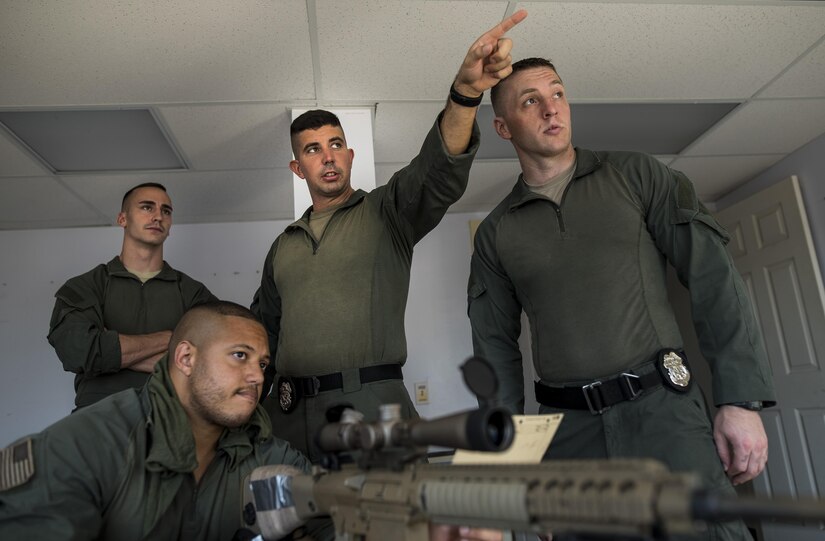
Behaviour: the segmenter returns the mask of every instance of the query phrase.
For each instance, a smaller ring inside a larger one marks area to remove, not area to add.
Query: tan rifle
[[[544,534],[552,531],[555,540],[567,537],[577,539],[666,539],[675,534],[695,533],[707,522],[746,518],[771,518],[779,520],[825,520],[825,502],[727,498],[703,490],[696,475],[670,472],[662,463],[647,459],[589,460],[557,460],[534,465],[493,465],[459,466],[422,463],[428,445],[487,451],[505,450],[513,440],[513,423],[507,411],[499,408],[484,408],[435,420],[400,420],[395,408],[382,408],[382,420],[368,424],[353,416],[326,426],[316,438],[320,447],[330,453],[325,469],[317,466],[308,474],[287,466],[268,466],[255,469],[245,487],[244,516],[248,526],[260,532],[264,539],[279,539],[312,517],[331,516],[338,541],[428,541],[430,522]],[[348,451],[356,451],[355,463],[341,464],[339,458]]]

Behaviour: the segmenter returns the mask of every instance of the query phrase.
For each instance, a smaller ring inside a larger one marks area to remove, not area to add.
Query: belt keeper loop
[[[306,379],[307,383],[312,387],[304,387],[304,396],[309,397],[313,397],[318,395],[320,391],[320,381],[317,376],[312,376]]]
[[[622,391],[628,401],[632,401],[638,398],[644,391],[640,383],[640,377],[635,374],[625,372],[620,375],[620,380],[622,384]],[[634,380],[639,390],[634,390],[633,385]]]

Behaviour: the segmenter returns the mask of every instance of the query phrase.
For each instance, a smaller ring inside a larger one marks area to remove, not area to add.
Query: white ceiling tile
[[[23,150],[4,130],[0,129],[0,177],[31,176],[39,176],[51,174],[48,170],[28,152]]]
[[[292,120],[288,108],[281,104],[250,104],[171,106],[157,108],[176,143],[194,169],[207,170],[278,168],[287,168],[292,156],[290,148],[289,127]]]
[[[375,162],[376,187],[386,185],[394,173],[406,166],[408,162],[382,162],[384,163]]]
[[[324,100],[341,101],[360,101],[367,97],[375,100],[446,99],[450,85],[472,42],[504,17],[507,2],[430,1],[426,2],[373,0],[347,3],[344,10],[339,0],[317,0],[318,41],[320,54],[321,92]]]
[[[825,99],[812,99],[810,100],[759,100],[751,102],[733,112],[713,128],[693,146],[682,154],[686,156],[700,156],[768,153],[769,154],[792,152],[814,138],[825,132]]]
[[[408,162],[416,156],[427,134],[434,124],[438,114],[443,108],[445,104],[439,102],[421,103],[408,102],[404,103],[390,102],[379,102],[376,108],[375,116],[374,145],[375,159],[376,163],[387,162]],[[378,183],[384,183],[379,178]]]
[[[449,208],[448,212],[463,212],[472,207],[472,211],[490,211],[495,205],[494,200],[500,193],[499,202],[503,197],[507,193],[507,189],[498,189],[498,182],[507,176],[503,174],[495,179],[493,174],[488,172],[491,166],[480,161],[474,161],[467,189],[462,197]],[[379,185],[386,184],[393,174],[408,164],[399,162],[397,163],[376,163],[376,175]],[[511,183],[509,177],[503,184]],[[511,180],[515,181],[515,174]],[[519,169],[516,163],[514,168]],[[499,169],[507,169],[506,166]]]
[[[825,5],[731,5],[656,3],[558,2],[526,2],[520,5],[528,10],[529,16],[519,27],[520,33],[514,59],[532,56],[548,57],[555,61],[572,100],[622,100],[724,99],[750,97],[819,39],[825,27]]]
[[[293,192],[292,173],[287,169],[279,170],[241,171],[192,174],[183,179],[170,183],[170,190],[174,189],[177,199],[185,202],[177,213],[176,219],[181,223],[246,221],[288,219],[293,216]]]
[[[78,198],[52,177],[35,177],[21,178],[0,178],[0,229],[19,229],[108,225],[107,220],[87,204]]]
[[[42,2],[4,2],[0,26],[0,81],[0,105],[66,105],[248,100],[309,99],[314,97],[313,76],[305,1],[297,0],[227,2],[223,0],[150,1],[116,0],[85,0],[81,2],[46,1]]]
[[[795,64],[779,78],[768,86],[759,96],[760,98],[771,97],[825,97],[825,39],[819,45]]]
[[[467,190],[462,198],[450,208],[451,212],[464,212],[489,211],[499,204],[507,194],[511,191],[521,172],[518,160],[478,160],[473,163]]]
[[[214,172],[158,173],[138,175],[105,175],[64,177],[68,186],[102,213],[108,216],[113,224],[119,211],[123,194],[132,187],[142,182],[159,182],[167,188],[174,208],[174,223],[214,222],[284,219],[292,216],[292,179],[290,171],[286,169],[282,172],[275,170],[261,170]]]
[[[750,180],[785,156],[784,154],[769,154],[753,156],[679,157],[669,167],[681,171],[690,178],[694,185],[698,196],[704,202],[714,201]]]
[[[467,189],[461,199],[450,207],[449,212],[487,212],[493,209],[511,190],[521,171],[517,160],[476,160],[473,164]],[[393,173],[405,165],[405,163],[383,163],[376,165],[376,174],[378,178],[389,179]]]
[[[193,169],[181,172],[50,177],[41,166],[4,135],[0,137],[0,206],[7,214],[0,227],[52,227],[113,223],[124,191],[141,182],[153,180],[166,184],[175,203],[177,223],[291,219],[292,183],[288,137],[289,109],[319,103],[333,106],[376,104],[374,145],[379,185],[413,157],[446,99],[448,86],[471,42],[514,8],[527,7],[528,19],[511,31],[515,58],[549,56],[556,61],[574,102],[742,101],[746,102],[688,150],[691,157],[659,156],[661,161],[694,168],[704,198],[712,198],[759,168],[825,131],[825,3],[733,0],[607,2],[603,1],[529,2],[457,0],[336,1],[200,0],[87,0],[75,2],[44,0],[37,2],[4,2],[0,16],[0,109],[100,107],[152,105]],[[510,190],[520,169],[516,160],[476,160],[467,193],[450,211],[489,211]],[[315,74],[321,76],[320,97],[315,96]],[[484,141],[496,136],[482,126]],[[306,6],[313,7],[311,28]],[[313,50],[320,62],[313,67]]]
[[[678,156],[674,155],[655,155],[654,158],[655,158],[659,161],[665,165],[670,165],[674,160]]]

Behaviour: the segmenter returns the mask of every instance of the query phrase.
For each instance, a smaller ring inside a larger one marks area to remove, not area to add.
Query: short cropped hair
[[[306,130],[317,130],[324,126],[341,127],[340,119],[334,113],[324,110],[317,109],[307,111],[302,114],[293,121],[290,127],[290,136],[293,147],[293,152],[297,158],[297,153],[294,144],[295,136]]]
[[[167,192],[166,188],[162,184],[154,182],[145,182],[147,183],[142,183],[133,187],[124,194],[121,207],[121,213],[126,211],[127,202],[129,198],[137,189],[144,188],[156,188],[161,190]]]
[[[558,74],[558,71],[550,60],[542,58],[532,57],[520,60],[512,64],[512,72],[491,89],[491,101],[495,114],[499,116],[501,103],[501,91],[503,86],[509,78],[520,71],[535,68],[547,68],[551,69]]]
[[[325,126],[341,127],[339,118],[333,113],[325,110],[310,110],[302,114],[293,121],[290,128],[290,135],[293,136],[306,130],[315,130]]]
[[[247,319],[261,325],[260,320],[247,308],[233,302],[218,300],[197,305],[185,312],[174,329],[169,345],[169,359],[173,358],[175,349],[180,342],[185,340],[195,342],[204,334],[209,335],[209,325],[218,317],[239,317]]]

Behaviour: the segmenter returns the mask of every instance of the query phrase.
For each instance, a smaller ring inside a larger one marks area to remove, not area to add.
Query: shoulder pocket
[[[687,224],[694,221],[702,224],[710,229],[721,238],[725,244],[730,240],[730,236],[726,230],[718,223],[705,206],[701,203],[696,195],[694,187],[692,183],[685,175],[678,171],[673,171],[676,178],[676,185],[673,196],[673,212],[671,218],[671,224]]]
[[[83,297],[79,292],[72,288],[64,286],[58,290],[55,296],[73,309],[83,310],[91,307],[97,304],[97,299],[95,298]]]
[[[481,282],[475,281],[468,286],[468,297],[472,300],[477,298],[483,294],[487,289],[485,284]]]

